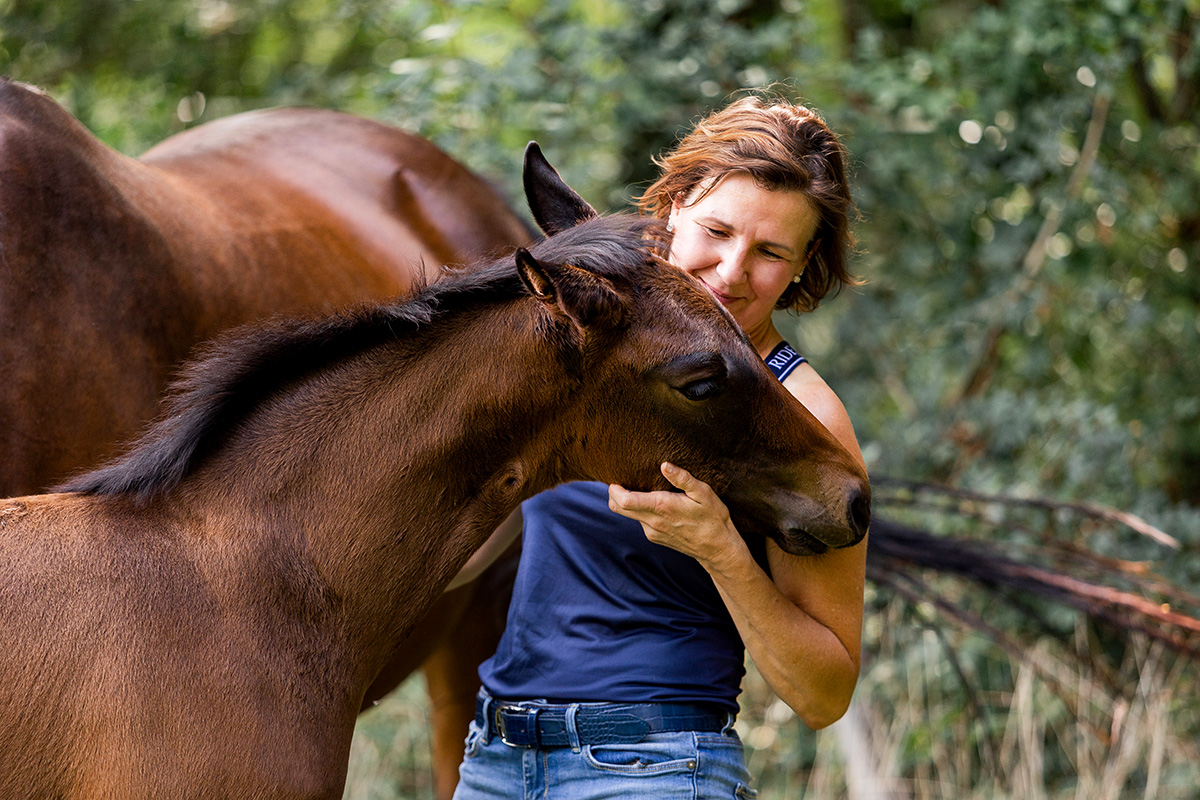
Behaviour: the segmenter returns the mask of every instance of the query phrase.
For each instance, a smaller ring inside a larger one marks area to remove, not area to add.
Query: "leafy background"
[[[781,327],[839,392],[853,418],[872,473],[987,493],[1101,503],[1135,513],[1182,542],[1169,550],[1127,529],[1075,513],[954,499],[939,503],[901,486],[879,491],[880,512],[941,535],[973,538],[1032,553],[1049,538],[1152,573],[1189,593],[1200,583],[1200,127],[1200,0],[639,0],[260,0],[0,0],[0,73],[45,87],[106,143],[133,156],[174,132],[237,111],[289,103],[331,107],[380,119],[427,136],[518,199],[521,147],[536,137],[570,183],[601,208],[622,209],[654,173],[651,160],[697,117],[744,88],[774,85],[820,109],[851,150],[860,220],[856,269],[868,283],[804,317],[781,317]],[[1158,644],[1040,601],[998,602],[972,585],[915,567],[907,597],[877,583],[868,588],[864,674],[849,721],[821,733],[808,732],[750,671],[740,725],[763,797],[1196,797],[1200,791],[1196,667]],[[431,792],[422,688],[416,678],[361,720],[346,797],[427,797]],[[988,623],[1014,636],[1008,646],[962,619]],[[926,592],[960,609],[958,624]]]

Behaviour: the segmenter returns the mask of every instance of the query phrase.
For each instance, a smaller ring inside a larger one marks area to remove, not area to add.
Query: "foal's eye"
[[[697,380],[680,387],[679,391],[690,400],[695,401],[701,401],[709,399],[719,394],[723,387],[723,382],[714,378],[708,378]]]
[[[708,400],[724,392],[728,379],[727,367],[721,354],[716,351],[697,351],[678,356],[661,366],[658,371],[665,384],[693,403]]]

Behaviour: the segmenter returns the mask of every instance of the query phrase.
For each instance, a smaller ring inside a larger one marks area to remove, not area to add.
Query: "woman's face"
[[[804,268],[818,219],[810,200],[800,191],[770,190],[760,187],[747,172],[728,173],[699,201],[690,203],[699,193],[698,188],[683,202],[676,201],[669,216],[674,232],[669,261],[703,282],[757,344],[764,331],[771,331],[771,313],[785,289]]]

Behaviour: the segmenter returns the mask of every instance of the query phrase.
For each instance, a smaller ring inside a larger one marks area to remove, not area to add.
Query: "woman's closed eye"
[[[705,232],[709,237],[718,240],[726,240],[732,238],[733,234],[728,230],[723,228],[697,223]],[[758,251],[763,258],[772,261],[787,261],[789,257],[768,247],[761,247]]]

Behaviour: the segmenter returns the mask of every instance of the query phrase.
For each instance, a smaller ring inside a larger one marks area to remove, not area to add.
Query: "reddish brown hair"
[[[723,176],[735,172],[747,172],[765,189],[803,192],[813,204],[819,219],[811,244],[811,255],[798,283],[789,284],[775,308],[808,311],[815,309],[823,298],[847,285],[862,283],[847,270],[847,256],[854,243],[848,224],[854,208],[846,173],[847,151],[816,111],[784,100],[747,96],[706,117],[665,156],[654,158],[662,173],[638,200],[638,208],[645,214],[666,219],[676,198],[682,202],[698,187],[704,187],[692,203],[702,198]]]

